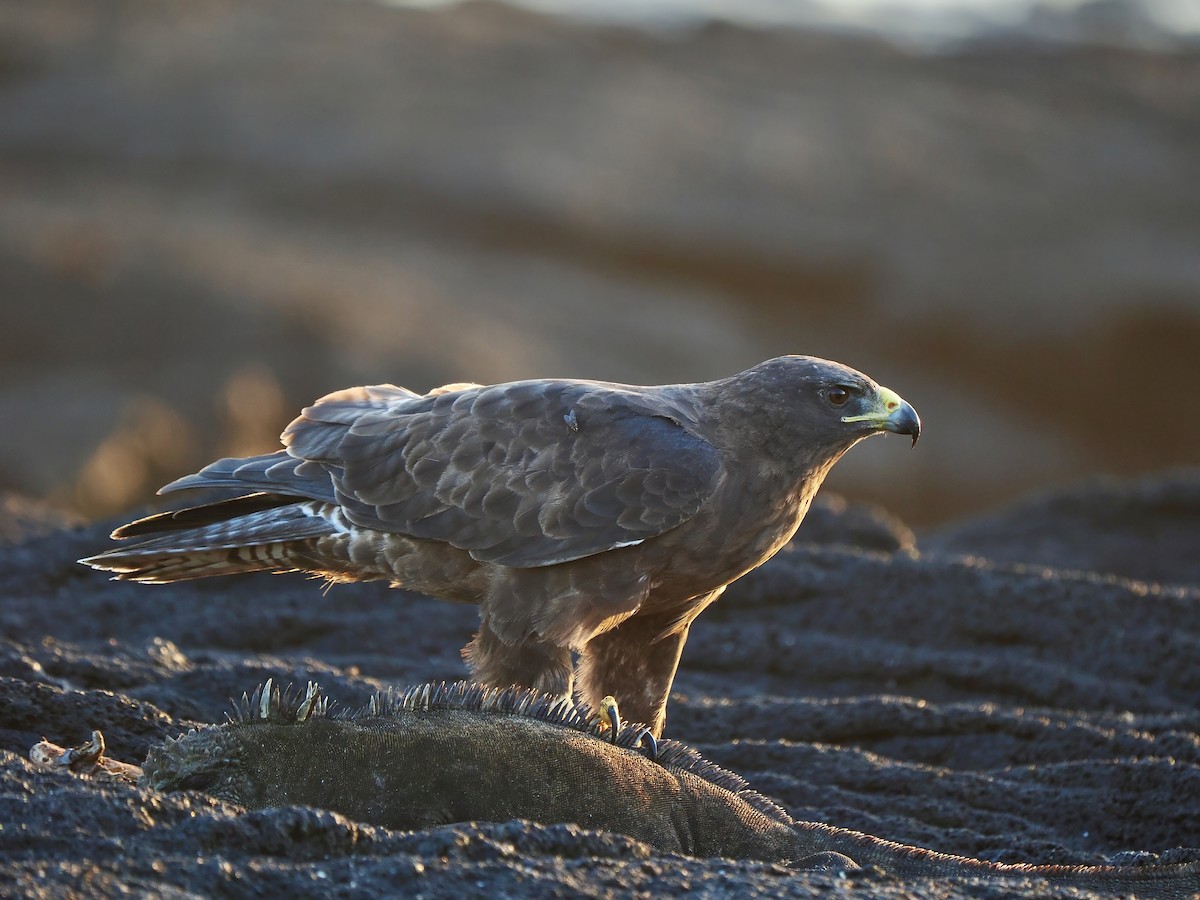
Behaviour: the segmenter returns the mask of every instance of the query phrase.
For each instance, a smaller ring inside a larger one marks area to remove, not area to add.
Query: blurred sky
[[[1033,31],[1048,39],[1072,39],[1072,33],[1063,27],[1062,17],[1086,10],[1098,25],[1119,21],[1123,24],[1149,26],[1190,40],[1200,36],[1200,0],[511,0],[514,4],[553,13],[644,24],[679,24],[690,20],[715,18],[760,25],[794,25],[869,31],[918,42],[950,41],[1000,30]],[[402,6],[441,6],[458,0],[391,0]],[[1144,27],[1135,37],[1146,39]]]

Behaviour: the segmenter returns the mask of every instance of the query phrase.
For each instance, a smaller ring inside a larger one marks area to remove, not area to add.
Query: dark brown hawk
[[[263,456],[220,460],[163,488],[162,492],[199,488],[227,490],[233,498],[141,519],[114,531],[113,538],[150,538],[82,561],[124,579],[158,583],[232,573],[301,570],[339,581],[386,579],[401,587],[480,606],[481,628],[463,652],[477,680],[495,686],[521,685],[568,696],[573,688],[572,650],[580,654],[578,694],[594,709],[607,693],[616,697],[624,714],[661,734],[670,689],[691,622],[730,582],[765,562],[791,538],[828,470],[853,443],[884,430],[919,437],[920,419],[907,401],[853,369],[813,357],[774,358],[730,378],[704,383],[645,387],[592,381],[544,379],[492,385],[456,384],[422,395],[391,385],[352,388],[324,396],[291,423],[281,437],[286,449]]]

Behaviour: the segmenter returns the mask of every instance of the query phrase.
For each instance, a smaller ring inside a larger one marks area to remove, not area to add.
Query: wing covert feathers
[[[225,458],[207,465],[197,473],[183,477],[162,487],[157,493],[162,494],[184,490],[206,488],[241,493],[262,492],[298,498],[316,499],[332,503],[335,499],[329,471],[325,468],[292,456],[282,450],[275,453],[246,458]]]
[[[366,401],[355,391],[332,394],[305,410],[283,433],[289,454],[321,464],[328,470],[336,500],[351,521],[364,527],[449,543],[480,560],[513,567],[548,566],[639,542],[675,527],[694,515],[714,490],[722,470],[715,448],[683,427],[673,409],[658,397],[594,383],[531,381],[423,395],[389,394]]]

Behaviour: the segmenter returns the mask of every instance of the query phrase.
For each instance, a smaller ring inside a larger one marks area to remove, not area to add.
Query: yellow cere
[[[886,420],[889,414],[901,406],[903,402],[902,398],[892,390],[881,386],[878,390],[878,396],[882,409],[858,416],[843,416],[841,422],[848,423],[863,421],[880,422]]]

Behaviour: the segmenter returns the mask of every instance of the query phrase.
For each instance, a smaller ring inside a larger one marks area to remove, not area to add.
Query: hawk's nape
[[[481,627],[464,652],[476,679],[502,688],[515,684],[562,695],[573,692],[572,649],[581,653],[579,693],[593,709],[604,695],[614,695],[625,715],[661,734],[669,692],[691,621],[734,580],[769,559],[791,538],[830,467],[857,441],[884,430],[919,437],[920,419],[907,401],[853,369],[826,360],[792,355],[766,361],[738,375],[712,382],[647,387],[580,380],[531,380],[494,385],[454,384],[420,395],[392,385],[353,388],[328,395],[304,410],[283,433],[284,450],[257,457],[220,460],[163,488],[162,493],[202,488],[229,498],[138,520],[114,531],[114,539],[145,539],[81,561],[127,581],[164,582],[242,572],[300,570],[342,582],[383,579],[415,591],[480,605]]]

